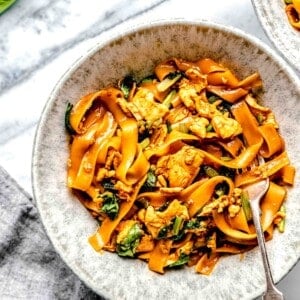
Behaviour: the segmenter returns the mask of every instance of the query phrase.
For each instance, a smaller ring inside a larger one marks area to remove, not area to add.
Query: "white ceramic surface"
[[[300,31],[293,28],[288,21],[285,11],[285,5],[284,0],[275,0],[271,1],[267,0],[252,0],[253,5],[257,14],[259,20],[267,35],[273,44],[281,53],[285,57],[289,63],[293,66],[300,72]]]
[[[300,152],[296,150],[300,142],[300,125],[294,121],[300,119],[300,82],[288,65],[273,51],[262,44],[259,40],[248,36],[239,30],[214,24],[179,21],[173,22],[162,21],[126,30],[119,36],[115,35],[108,40],[104,40],[75,63],[58,82],[49,99],[43,112],[36,135],[32,168],[34,196],[47,233],[57,251],[74,272],[90,287],[98,293],[110,299],[250,299],[258,296],[264,291],[264,278],[261,260],[257,248],[246,254],[243,260],[236,256],[221,259],[211,276],[203,276],[196,274],[192,268],[170,271],[162,276],[149,271],[145,262],[121,258],[111,253],[96,253],[87,242],[87,238],[97,229],[97,224],[66,187],[66,163],[68,156],[68,149],[66,133],[64,127],[64,115],[67,102],[74,103],[83,95],[115,82],[130,72],[142,77],[149,74],[156,63],[172,56],[193,60],[203,57],[210,57],[223,63],[236,72],[241,79],[257,70],[261,74],[264,85],[264,103],[272,108],[276,115],[281,128],[291,160],[298,170],[296,186],[288,192],[286,233],[276,235],[267,245],[275,281],[279,281],[296,263],[300,255],[300,228],[299,224],[300,206],[300,189],[299,185],[300,163]]]

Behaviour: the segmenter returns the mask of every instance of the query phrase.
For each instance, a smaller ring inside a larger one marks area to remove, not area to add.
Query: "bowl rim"
[[[290,52],[289,47],[285,46],[286,45],[277,35],[277,38],[275,34],[271,29],[271,28],[270,24],[263,15],[266,11],[264,7],[263,1],[259,0],[251,0],[255,13],[264,32],[268,38],[271,42],[273,46],[281,55],[285,60],[287,62],[298,72],[300,72],[300,61],[297,63],[293,54]],[[292,31],[297,31],[289,24],[291,28],[289,29]],[[300,46],[300,30],[299,32],[299,48]],[[287,18],[285,22],[288,22]],[[282,0],[282,4],[283,3],[285,2]]]
[[[129,26],[125,23],[120,24],[104,33],[99,34],[99,38],[89,50],[79,56],[66,70],[60,77],[51,91],[42,111],[39,119],[34,137],[32,154],[31,171],[31,182],[34,200],[36,204],[43,228],[55,250],[62,260],[83,283],[96,293],[107,298],[112,297],[104,292],[99,293],[99,289],[86,275],[81,272],[80,268],[64,255],[56,241],[49,233],[45,219],[43,218],[39,200],[37,196],[39,188],[38,184],[37,159],[37,154],[39,147],[39,141],[45,119],[47,119],[47,112],[55,101],[58,92],[68,79],[69,76],[80,67],[85,60],[91,57],[102,48],[124,37],[144,30],[166,26],[176,26],[180,25],[193,26],[210,29],[225,33],[229,33],[238,38],[246,40],[261,50],[274,60],[292,82],[300,95],[300,79],[296,74],[292,67],[272,48],[256,37],[238,28],[216,22],[201,20],[196,21],[183,18],[175,18],[173,19],[160,19],[152,20],[148,23],[144,22],[136,22]],[[281,281],[292,269],[300,259],[300,254],[299,252],[297,261],[293,262],[292,266],[287,272],[279,281]],[[260,295],[263,291],[258,291],[256,297]]]

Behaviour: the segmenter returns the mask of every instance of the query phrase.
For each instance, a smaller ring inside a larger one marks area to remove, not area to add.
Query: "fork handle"
[[[274,283],[270,268],[270,265],[269,261],[265,244],[265,240],[263,231],[261,226],[260,219],[260,210],[259,205],[255,205],[255,203],[259,203],[259,201],[250,201],[250,203],[252,210],[252,214],[253,220],[256,230],[258,245],[260,247],[264,269],[266,280],[267,289],[262,298],[265,300],[280,300],[284,299],[283,295],[276,287]]]

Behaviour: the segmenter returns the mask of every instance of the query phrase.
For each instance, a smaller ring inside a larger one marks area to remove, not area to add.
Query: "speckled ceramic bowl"
[[[252,2],[259,20],[267,35],[271,41],[274,45],[287,60],[294,67],[300,72],[300,32],[293,28],[288,21],[285,11],[285,5],[284,0],[275,0],[271,1],[267,0],[252,0]]]
[[[156,63],[173,56],[193,60],[203,57],[209,57],[221,62],[236,72],[241,79],[257,70],[261,74],[265,92],[263,96],[266,105],[270,106],[277,116],[291,160],[298,170],[296,185],[289,193],[287,204],[287,213],[286,232],[282,234],[275,234],[274,239],[267,243],[270,259],[275,281],[279,281],[293,266],[298,260],[300,253],[300,188],[299,184],[300,164],[300,124],[295,120],[300,120],[300,81],[282,59],[259,41],[238,30],[214,24],[179,21],[162,21],[141,25],[134,28],[116,28],[110,35],[110,39],[103,39],[89,52],[84,54],[65,74],[56,85],[44,109],[36,135],[33,158],[33,189],[39,212],[47,233],[57,251],[73,271],[91,288],[102,296],[112,299],[251,299],[261,294],[265,287],[263,269],[258,249],[248,252],[242,260],[238,255],[221,259],[211,276],[203,276],[195,273],[193,269],[187,267],[181,270],[168,271],[164,276],[149,271],[147,264],[141,261],[121,258],[111,253],[96,253],[87,242],[88,237],[96,230],[98,225],[66,187],[66,164],[68,157],[68,146],[64,123],[64,115],[67,102],[75,103],[81,96],[113,83],[128,73],[133,73],[141,77],[150,74]]]

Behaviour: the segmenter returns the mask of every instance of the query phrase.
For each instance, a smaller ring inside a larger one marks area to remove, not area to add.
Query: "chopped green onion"
[[[213,124],[210,124],[206,126],[206,132],[212,132],[214,129],[212,125]]]
[[[166,76],[161,82],[157,84],[157,89],[159,92],[163,92],[165,91],[178,81],[182,76],[182,74],[177,72],[173,73],[172,73]],[[176,74],[174,77],[173,74]]]
[[[172,102],[175,98],[177,94],[176,90],[172,90],[166,97],[163,101],[162,104],[169,108],[171,107]]]
[[[178,235],[180,230],[181,230],[183,223],[183,219],[180,217],[176,216],[173,224],[173,233],[174,235]]]
[[[218,100],[220,100],[220,98],[218,96],[214,95],[213,95],[209,97],[208,100],[209,103],[212,104]]]
[[[252,215],[250,203],[249,197],[247,192],[242,191],[241,196],[241,202],[244,213],[247,221],[250,221],[252,219]]]
[[[259,125],[263,125],[262,124],[264,120],[264,118],[262,114],[260,113],[256,116],[257,122],[258,120]]]
[[[139,143],[142,149],[144,149],[150,144],[150,140],[148,137],[146,138]]]
[[[216,170],[212,167],[208,165],[204,165],[203,168],[204,171],[207,176],[211,178],[212,177],[218,176],[219,174],[217,170]]]

